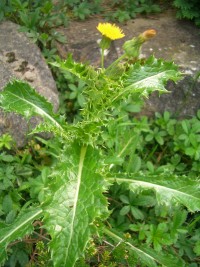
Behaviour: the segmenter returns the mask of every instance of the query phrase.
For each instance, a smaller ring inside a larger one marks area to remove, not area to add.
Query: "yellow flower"
[[[124,37],[125,35],[121,29],[117,26],[115,24],[105,23],[99,23],[97,27],[97,28],[103,36],[104,36],[112,40],[114,40],[119,39]]]

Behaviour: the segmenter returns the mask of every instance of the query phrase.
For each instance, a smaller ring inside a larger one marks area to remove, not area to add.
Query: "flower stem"
[[[124,54],[121,56],[116,60],[109,66],[108,67],[106,70],[110,70],[112,68],[117,65],[117,63],[126,57],[126,54]]]
[[[104,66],[104,51],[105,51],[102,47],[101,52],[101,67],[103,70]]]

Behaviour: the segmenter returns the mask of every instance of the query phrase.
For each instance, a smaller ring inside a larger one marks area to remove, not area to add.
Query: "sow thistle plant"
[[[5,262],[9,244],[32,233],[34,229],[33,223],[37,220],[41,221],[49,236],[50,240],[48,244],[54,266],[59,267],[63,266],[70,267],[74,266],[79,258],[83,256],[88,243],[93,236],[103,235],[108,237],[110,242],[114,245],[122,243],[131,251],[135,261],[141,266],[155,267],[160,265],[171,267],[184,266],[184,261],[171,253],[158,253],[146,245],[131,239],[124,239],[123,233],[117,232],[108,224],[104,223],[110,214],[108,208],[109,204],[105,194],[113,183],[127,184],[127,188],[135,194],[147,190],[154,190],[158,204],[171,206],[175,204],[184,206],[191,212],[200,211],[200,196],[196,180],[173,177],[147,176],[143,174],[115,172],[113,167],[115,163],[109,156],[109,148],[104,144],[102,136],[104,131],[115,121],[113,111],[119,108],[121,101],[126,101],[130,96],[135,99],[146,97],[153,91],[166,92],[165,85],[168,80],[178,81],[182,76],[174,62],[167,62],[161,59],[157,59],[153,56],[140,60],[139,55],[142,44],[156,35],[155,30],[148,30],[131,40],[125,42],[123,46],[124,54],[105,69],[103,62],[104,50],[109,48],[112,41],[124,36],[123,31],[115,25],[107,23],[100,23],[97,28],[103,36],[99,46],[102,50],[102,67],[96,70],[92,65],[75,62],[70,54],[64,62],[58,58],[52,65],[60,69],[64,72],[70,72],[86,83],[83,93],[86,103],[80,112],[81,120],[73,124],[66,123],[65,118],[53,112],[53,107],[45,98],[40,95],[28,84],[22,81],[14,80],[6,85],[0,96],[1,108],[6,112],[15,112],[20,114],[28,120],[35,115],[41,117],[42,121],[31,133],[36,134],[40,132],[53,132],[55,140],[59,143],[56,162],[50,168],[48,179],[45,180],[43,198],[37,203],[31,199],[22,209],[11,225],[1,221],[0,242],[0,264]],[[129,147],[135,136],[130,136],[130,140],[125,144],[118,156],[122,156],[124,151]],[[118,121],[116,120],[116,129]]]

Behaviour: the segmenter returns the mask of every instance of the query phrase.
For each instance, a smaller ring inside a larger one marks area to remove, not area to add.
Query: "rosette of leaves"
[[[42,123],[35,128],[32,133],[47,131],[53,132],[56,138],[62,145],[58,149],[57,163],[51,167],[48,178],[45,184],[45,193],[39,206],[32,203],[29,208],[25,206],[10,226],[1,221],[0,243],[1,247],[0,256],[0,261],[2,265],[6,258],[6,251],[9,244],[15,240],[20,239],[33,231],[32,223],[39,219],[43,221],[43,226],[50,236],[49,248],[54,266],[59,266],[73,267],[78,259],[82,256],[89,240],[94,233],[103,233],[116,243],[124,243],[132,252],[133,256],[146,266],[184,266],[183,261],[176,256],[165,254],[159,255],[152,249],[145,246],[139,246],[131,241],[124,240],[122,233],[117,233],[102,223],[109,216],[108,209],[108,204],[105,193],[113,182],[122,183],[127,183],[130,190],[134,192],[139,192],[145,190],[154,190],[159,204],[165,202],[170,206],[173,202],[180,203],[188,208],[192,212],[200,210],[200,198],[196,182],[191,180],[188,187],[185,179],[173,179],[169,177],[164,180],[153,177],[142,176],[138,177],[121,173],[112,173],[111,162],[106,165],[106,154],[102,152],[101,137],[103,129],[112,121],[112,112],[120,103],[121,99],[126,99],[129,95],[142,96],[157,90],[162,92],[166,90],[164,86],[169,79],[176,81],[180,78],[180,74],[173,63],[155,59],[153,56],[144,62],[138,62],[129,66],[117,79],[110,79],[103,70],[95,70],[93,67],[74,62],[70,56],[65,62],[57,61],[54,65],[61,69],[73,73],[87,84],[83,92],[86,102],[82,110],[82,121],[72,124],[66,123],[63,117],[53,112],[52,105],[43,97],[37,94],[31,86],[21,81],[15,80],[9,83],[0,94],[0,106],[6,112],[16,112],[29,119],[33,116],[38,116],[42,117]],[[124,151],[127,147],[126,143],[122,149]]]

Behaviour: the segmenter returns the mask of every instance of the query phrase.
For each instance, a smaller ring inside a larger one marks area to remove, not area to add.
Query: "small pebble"
[[[29,71],[27,71],[24,75],[24,79],[30,82],[33,82],[35,79],[35,74],[33,72]]]
[[[188,75],[193,75],[193,72],[190,70],[185,70],[184,73]]]

